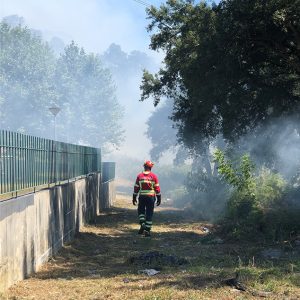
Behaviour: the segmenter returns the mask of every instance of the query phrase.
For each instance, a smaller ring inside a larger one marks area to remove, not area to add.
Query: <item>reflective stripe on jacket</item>
[[[158,178],[154,173],[147,171],[141,172],[143,173],[138,174],[134,187],[134,194],[137,195],[137,194],[151,196],[160,195],[160,188],[158,180]]]

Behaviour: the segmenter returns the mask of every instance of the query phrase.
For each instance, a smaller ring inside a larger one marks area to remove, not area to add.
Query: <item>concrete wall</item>
[[[101,186],[101,191],[100,196],[101,194],[100,201],[100,211],[108,208],[111,207],[115,199],[116,195],[115,188],[115,184],[114,180],[110,180],[110,181],[103,182]]]
[[[114,192],[113,182],[108,184],[104,183],[104,193],[101,192],[101,174],[94,174],[86,178],[75,181],[31,194],[1,202],[0,203],[0,292],[5,291],[10,285],[19,280],[26,278],[29,274],[38,270],[40,266],[61,248],[64,242],[71,241],[75,235],[85,223],[94,222],[98,211],[110,206]]]

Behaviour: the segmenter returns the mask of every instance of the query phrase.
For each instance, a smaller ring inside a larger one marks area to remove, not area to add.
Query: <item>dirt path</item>
[[[245,283],[272,293],[267,295],[271,299],[300,299],[300,288],[296,281],[300,278],[293,274],[294,282],[287,283],[284,289],[270,286],[269,276],[263,277],[266,281],[259,283],[257,277],[264,273],[265,268],[253,266],[241,266],[241,258],[251,257],[254,248],[227,244],[201,243],[205,234],[203,227],[209,227],[209,224],[201,224],[181,211],[168,208],[157,209],[155,213],[153,235],[150,239],[141,237],[136,234],[138,227],[135,207],[131,206],[129,198],[119,196],[116,205],[111,211],[99,216],[95,226],[88,226],[77,236],[76,240],[62,249],[57,256],[49,261],[36,275],[11,287],[5,299],[116,299],[128,300],[138,299],[151,300],[202,299],[258,299],[249,292],[242,292],[224,285],[222,280],[233,275],[237,267],[242,272]],[[150,277],[139,272],[148,267],[139,263],[132,263],[132,257],[137,257],[150,251],[157,251],[162,254],[186,259],[189,264],[171,266],[162,264],[154,266],[161,271],[158,275]],[[280,285],[280,273],[275,280]]]

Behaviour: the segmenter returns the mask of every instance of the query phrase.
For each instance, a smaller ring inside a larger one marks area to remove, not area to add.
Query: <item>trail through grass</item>
[[[258,244],[253,241],[246,243],[234,243],[226,241],[220,245],[216,236],[212,235],[206,236],[205,227],[213,231],[212,225],[200,222],[196,219],[191,218],[188,212],[168,207],[162,207],[156,210],[154,216],[153,234],[151,238],[144,238],[137,235],[138,226],[136,208],[131,205],[130,197],[118,196],[114,207],[109,211],[97,217],[96,224],[85,227],[71,244],[67,245],[36,274],[10,288],[4,299],[89,299],[93,300],[108,299],[132,300],[136,299],[153,300],[202,299],[257,299],[263,296],[269,299],[300,299],[300,259],[298,253],[291,250],[281,259],[273,260],[262,259],[258,254],[267,245]],[[131,263],[130,258],[150,251],[158,251],[166,255],[171,255],[187,259],[188,264],[173,266],[158,266],[160,273],[151,277],[140,273],[146,266]],[[240,280],[247,286],[247,291],[243,292],[224,284],[224,280],[234,276],[237,270],[240,275]]]

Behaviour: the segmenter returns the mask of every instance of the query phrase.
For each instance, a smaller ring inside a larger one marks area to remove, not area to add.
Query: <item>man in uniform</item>
[[[158,178],[155,174],[151,172],[154,163],[148,160],[144,164],[144,171],[138,175],[134,187],[133,199],[132,200],[133,205],[136,205],[137,201],[137,196],[139,193],[138,204],[138,214],[140,226],[138,233],[140,234],[144,234],[145,237],[150,237],[150,233],[152,225],[152,219],[154,208],[155,201],[158,207],[161,202],[161,196],[159,183]]]

